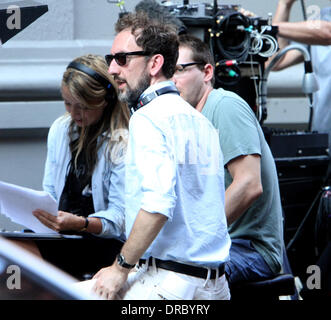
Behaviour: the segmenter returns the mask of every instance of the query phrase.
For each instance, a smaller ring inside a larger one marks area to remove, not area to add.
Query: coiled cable
[[[215,28],[213,32],[215,36],[213,37],[215,44],[215,46],[221,59],[234,59],[238,61],[238,62],[246,60],[249,53],[251,39],[249,30],[250,26],[250,20],[239,12],[235,12],[237,13],[232,13],[225,16],[221,16],[217,18]]]
[[[264,34],[265,29],[263,29],[260,34],[257,30],[252,30],[251,35],[251,43],[250,45],[249,54],[254,55],[259,55],[267,58],[273,55],[277,52],[278,48],[278,43],[276,39],[272,36],[268,34]]]

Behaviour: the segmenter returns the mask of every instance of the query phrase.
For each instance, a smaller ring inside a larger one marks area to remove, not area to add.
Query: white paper
[[[39,233],[58,233],[44,225],[31,213],[37,209],[42,209],[56,216],[57,216],[58,206],[57,202],[51,195],[44,191],[38,191],[31,189],[7,183],[0,181],[0,212],[10,218],[14,222],[24,226],[33,231]]]
[[[85,292],[83,293],[88,294],[90,295],[93,294],[93,295],[95,294],[92,289],[93,289],[94,284],[96,283],[96,279],[89,279],[91,280],[87,280],[78,282],[72,284],[73,287],[77,289],[81,292]]]

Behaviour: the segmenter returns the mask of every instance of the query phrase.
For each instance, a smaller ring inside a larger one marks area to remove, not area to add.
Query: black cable
[[[319,256],[323,250],[327,242],[331,239],[330,221],[331,221],[329,217],[331,213],[330,186],[326,186],[323,190],[317,212],[316,216],[315,225],[315,248],[317,256]]]
[[[304,21],[307,21],[308,17],[307,19],[306,7],[304,1],[305,0],[301,0],[301,5],[303,17]],[[311,46],[309,45],[307,45],[308,50],[311,55]]]
[[[222,87],[226,85],[227,86],[233,86],[239,83],[239,82],[241,78],[241,72],[238,66],[234,65],[227,65],[225,59],[224,61],[220,61],[216,63],[215,68],[215,77],[217,84],[221,86]]]
[[[250,47],[250,33],[246,30],[250,25],[250,20],[239,12],[235,12],[227,15],[219,20],[219,21],[215,26],[214,34],[219,36],[215,36],[214,39],[220,58],[225,59],[234,59],[240,62],[246,60],[248,56]],[[238,26],[242,26],[242,30],[238,30]]]
[[[308,131],[311,132],[312,130],[312,125],[314,114],[314,109],[312,103],[312,94],[308,94],[310,95],[310,100],[311,102],[309,108],[309,114],[308,127]]]
[[[214,0],[213,5],[213,15],[216,16],[217,14],[218,8],[218,4],[217,0]]]
[[[307,21],[306,7],[305,6],[304,0],[301,0],[301,4],[303,15],[304,20]]]
[[[317,193],[310,207],[305,216],[301,222],[292,239],[291,239],[286,247],[287,252],[288,251],[291,250],[291,249],[301,234],[302,231],[308,218],[313,211],[314,208],[317,202],[322,194],[324,190],[322,187]]]
[[[312,212],[316,205],[318,200],[320,200],[322,194],[330,189],[330,184],[329,184],[331,176],[331,172],[330,167],[327,169],[327,173],[323,180],[322,186],[317,193],[313,201],[306,214],[301,222],[292,239],[291,239],[286,247],[287,252],[288,251],[293,247],[295,242],[297,241],[303,230],[305,226],[305,224]]]

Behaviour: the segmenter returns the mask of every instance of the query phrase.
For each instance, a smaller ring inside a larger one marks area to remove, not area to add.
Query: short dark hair
[[[171,24],[165,23],[162,20],[158,21],[150,19],[146,13],[141,11],[134,13],[129,13],[120,18],[115,25],[115,31],[118,33],[128,28],[135,37],[137,45],[141,47],[145,51],[149,52],[152,54],[161,54],[164,58],[164,63],[162,67],[162,71],[165,77],[168,79],[172,77],[174,73],[178,57],[178,50],[179,44],[175,26]]]
[[[211,64],[215,70],[215,62],[214,57],[208,45],[200,39],[196,37],[189,34],[179,35],[179,46],[185,47],[189,48],[192,52],[192,58],[193,62],[198,62],[202,64],[196,66],[202,70],[206,64]],[[212,83],[213,85],[214,83],[214,78],[213,76]]]

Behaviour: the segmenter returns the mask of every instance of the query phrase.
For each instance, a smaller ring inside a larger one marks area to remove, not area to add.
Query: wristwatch
[[[83,228],[78,231],[80,232],[85,232],[87,230],[89,223],[89,221],[87,217],[81,216],[81,217],[85,219],[85,224]]]
[[[131,269],[136,266],[134,265],[136,264],[133,265],[126,262],[125,258],[122,254],[118,254],[117,257],[117,261],[118,265],[119,265],[127,269]]]

